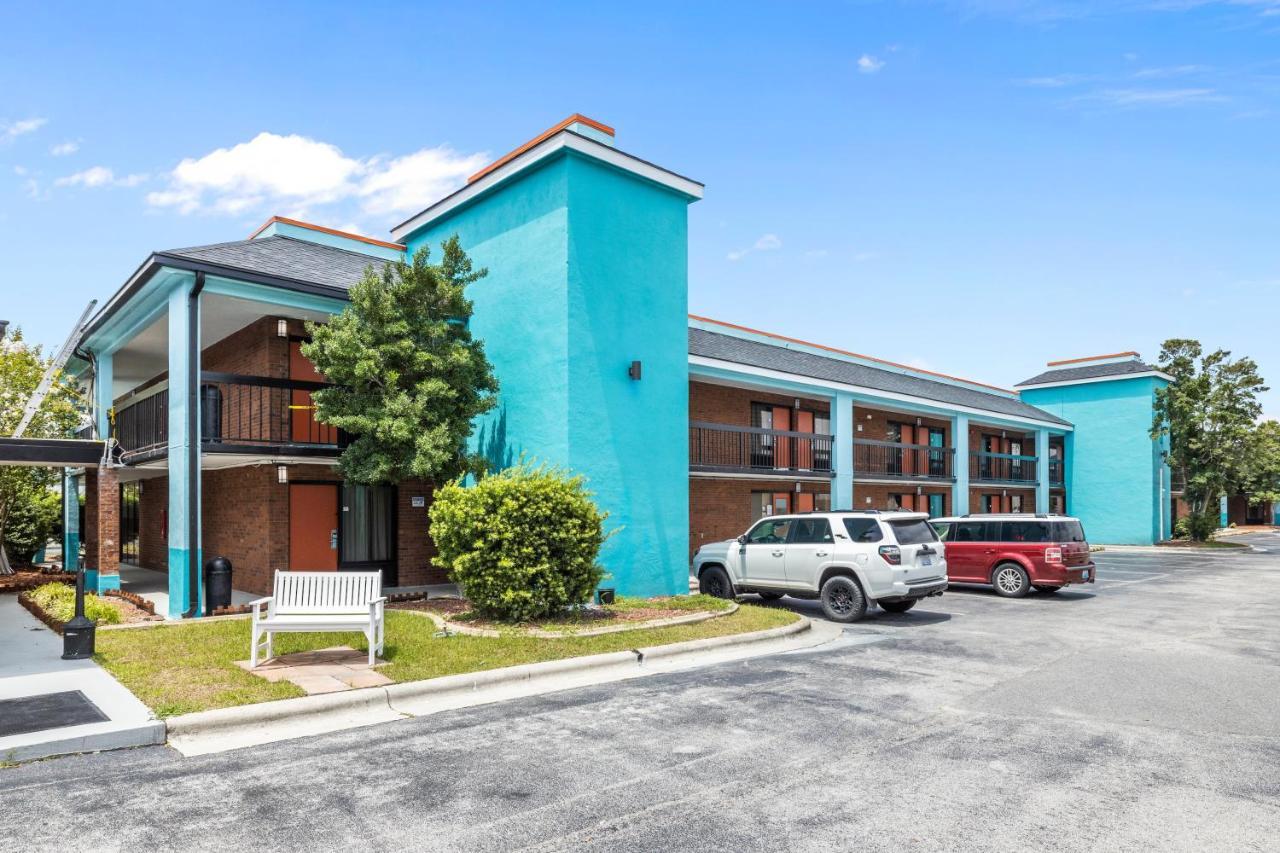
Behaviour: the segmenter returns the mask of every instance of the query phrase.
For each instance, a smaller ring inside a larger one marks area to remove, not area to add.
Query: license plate
[[[927,556],[919,558],[919,565],[923,567],[927,567],[932,565],[932,558]]]
[[[1089,580],[1089,578],[1090,574],[1088,570],[1085,570],[1082,574],[1082,580],[1086,580],[1085,581]]]

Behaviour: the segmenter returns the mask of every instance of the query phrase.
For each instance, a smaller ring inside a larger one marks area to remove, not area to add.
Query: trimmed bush
[[[455,482],[436,491],[430,511],[431,534],[439,551],[434,563],[447,571],[479,613],[502,621],[522,622],[555,614],[567,607],[588,602],[604,574],[596,559],[606,537],[602,528],[607,515],[599,512],[581,478],[549,467],[533,467],[522,464],[484,478],[469,488]]]
[[[52,582],[38,587],[30,593],[31,600],[53,619],[64,623],[71,620],[75,613],[75,587],[64,583]],[[121,620],[121,615],[118,609],[95,595],[85,593],[85,616],[99,624],[118,624]]]
[[[1204,513],[1194,513],[1186,517],[1188,524],[1188,532],[1191,539],[1198,541],[1207,541],[1219,526],[1220,520],[1218,512],[1206,512]]]

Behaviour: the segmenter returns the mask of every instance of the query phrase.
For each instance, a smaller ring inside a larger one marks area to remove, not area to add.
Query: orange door
[[[289,484],[289,569],[297,571],[336,571],[338,567],[337,541],[339,489],[337,484]]]
[[[815,508],[814,494],[805,492],[798,492],[795,498],[796,512],[813,512]]]
[[[779,469],[791,467],[792,462],[791,457],[792,439],[788,437],[775,436],[774,467]],[[789,431],[792,429],[791,422],[791,409],[783,407],[774,407],[773,412],[773,426],[775,430]]]
[[[310,391],[294,389],[290,393],[290,429],[291,441],[295,443],[337,444],[337,431],[335,427],[320,424],[315,421],[313,404]],[[300,347],[301,341],[290,341],[289,378],[293,380],[311,382],[324,382],[324,377],[315,368],[313,364],[301,354]]]
[[[813,468],[813,439],[795,439],[796,446],[795,455],[797,468],[808,470]],[[796,431],[806,433],[814,433],[814,416],[812,412],[800,410],[796,414]]]

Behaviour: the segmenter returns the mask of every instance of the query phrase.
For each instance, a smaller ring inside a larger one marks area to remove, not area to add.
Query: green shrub
[[[68,584],[53,582],[38,587],[30,593],[32,600],[46,613],[58,621],[65,622],[72,620],[75,613],[75,588]],[[85,616],[99,624],[115,624],[121,621],[120,611],[109,603],[92,594],[85,594]]]
[[[481,614],[504,621],[519,622],[550,616],[572,605],[588,602],[604,574],[596,561],[605,537],[603,525],[606,516],[597,509],[580,477],[572,477],[558,469],[521,464],[482,479],[470,488],[454,483],[436,491],[430,511],[431,533],[439,552],[434,563],[446,570]]]
[[[1173,527],[1173,537],[1176,539],[1186,539],[1190,538],[1190,522],[1189,517],[1184,516],[1176,520]]]
[[[4,546],[12,562],[17,565],[28,565],[33,557],[52,537],[59,522],[61,511],[61,499],[58,493],[47,489],[40,488],[32,490],[25,490],[15,497],[4,531]]]
[[[1217,512],[1207,512],[1203,513],[1194,513],[1186,517],[1188,533],[1191,539],[1198,541],[1204,541],[1210,538],[1213,532],[1218,529],[1220,519]]]

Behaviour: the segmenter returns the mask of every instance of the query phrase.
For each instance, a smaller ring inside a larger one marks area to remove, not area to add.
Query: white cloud
[[[1018,81],[1022,85],[1037,88],[1061,88],[1077,84],[1088,79],[1085,75],[1068,73],[1055,75],[1029,78]]]
[[[80,145],[78,141],[67,141],[52,146],[49,153],[53,156],[58,157],[65,156],[76,153],[79,149]]]
[[[423,149],[401,157],[361,159],[347,156],[335,145],[295,134],[284,136],[262,131],[250,141],[212,151],[202,157],[184,159],[170,174],[167,186],[146,196],[151,206],[176,208],[182,213],[209,212],[235,215],[263,205],[291,205],[296,211],[356,199],[366,213],[382,217],[416,212],[463,183],[466,177],[485,165],[489,158],[484,153],[462,154],[446,146]]]
[[[42,118],[29,118],[5,124],[0,124],[0,140],[11,141],[20,136],[34,132],[46,124],[48,119]]]
[[[1160,79],[1204,72],[1211,70],[1208,66],[1189,64],[1184,65],[1142,68],[1134,72],[1133,77],[1140,79]]]
[[[148,176],[141,174],[131,174],[117,177],[111,168],[100,166],[94,166],[80,172],[58,178],[54,182],[54,186],[82,186],[88,188],[96,188],[109,186],[124,187],[134,187],[146,181]]]
[[[880,255],[876,252],[870,251],[863,251],[855,254],[853,257],[855,261],[860,263],[875,259]]]
[[[1227,101],[1225,96],[1210,88],[1145,89],[1141,88],[1113,88],[1100,90],[1087,95],[1081,95],[1077,100],[1100,101],[1119,107],[1139,107],[1144,106],[1171,107]]]
[[[727,256],[727,260],[736,262],[751,253],[758,251],[774,251],[782,248],[782,241],[776,234],[770,233],[766,233],[757,239],[754,244],[750,247],[729,252]]]
[[[885,65],[884,61],[870,54],[862,54],[857,61],[857,67],[860,73],[869,74],[873,74],[879,72]]]

